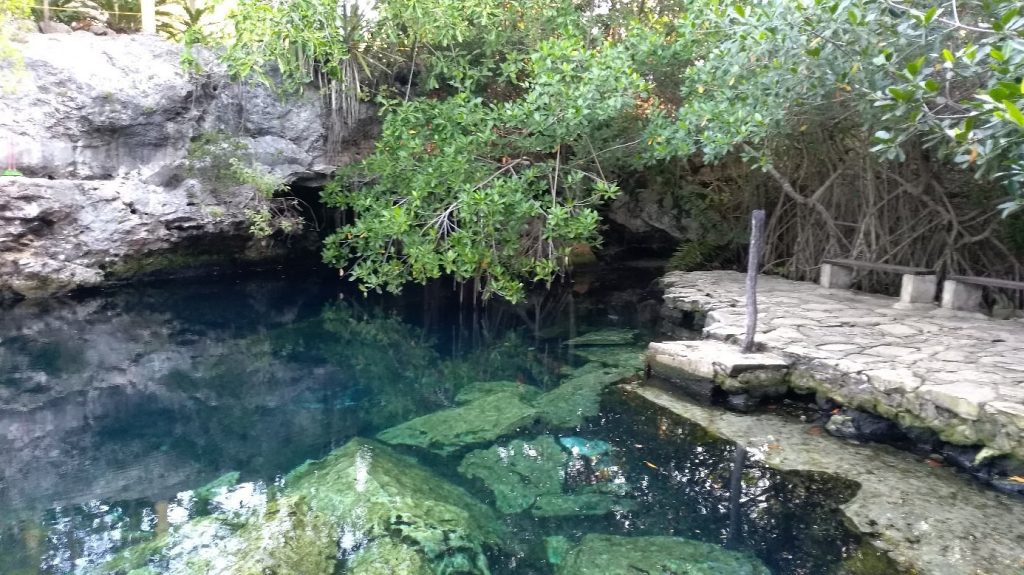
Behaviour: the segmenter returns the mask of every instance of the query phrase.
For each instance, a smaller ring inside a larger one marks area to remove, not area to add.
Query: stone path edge
[[[961,445],[984,445],[994,454],[1011,454],[1024,459],[1024,321],[985,319],[974,314],[940,314],[892,308],[895,298],[840,290],[829,290],[813,284],[764,276],[759,293],[763,315],[759,326],[758,341],[763,351],[780,356],[790,364],[789,387],[800,392],[821,394],[839,403],[892,419],[904,427],[930,428],[945,442]],[[672,325],[681,325],[684,312],[705,317],[704,337],[734,343],[741,341],[744,319],[743,276],[735,272],[672,272],[660,280],[665,291],[662,315]],[[990,349],[1006,354],[1007,361],[981,353]],[[995,367],[985,364],[986,371],[972,368],[975,362],[989,359]]]

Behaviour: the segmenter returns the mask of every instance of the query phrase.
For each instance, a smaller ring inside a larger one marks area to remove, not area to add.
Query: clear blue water
[[[444,285],[411,292],[402,298],[341,297],[335,281],[312,274],[298,282],[295,276],[170,283],[99,293],[75,300],[25,303],[3,311],[0,329],[0,574],[64,574],[94,570],[122,549],[212,510],[259,500],[287,472],[307,460],[321,457],[358,435],[366,437],[414,417],[451,406],[457,389],[467,382],[505,379],[549,389],[559,383],[559,369],[583,363],[562,344],[568,335],[608,326],[641,328],[638,341],[650,335],[657,306],[643,291],[652,273],[634,271],[556,290],[519,310],[493,303],[475,312]],[[610,443],[617,451],[635,509],[596,517],[536,518],[525,513],[504,516],[516,542],[489,559],[494,573],[553,573],[543,551],[543,537],[560,534],[574,540],[587,533],[681,536],[752,551],[777,574],[828,574],[861,543],[843,524],[836,508],[856,487],[817,476],[785,476],[747,464],[739,513],[732,513],[729,480],[734,448],[683,422],[673,422],[667,434],[665,416],[629,402],[613,390],[606,395],[601,414],[569,433]],[[493,505],[491,493],[456,472],[457,460],[406,449],[439,474]],[[211,503],[196,497],[196,489],[230,472],[238,472],[238,485]],[[566,481],[587,481],[585,472]]]

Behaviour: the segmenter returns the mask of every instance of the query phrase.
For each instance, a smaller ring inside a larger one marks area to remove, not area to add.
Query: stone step
[[[708,380],[730,394],[747,394],[753,397],[766,397],[784,394],[787,388],[788,362],[779,356],[763,353],[742,353],[738,347],[718,340],[702,340],[698,341],[675,341],[650,343],[645,359],[651,373],[677,383],[689,383],[693,380]]]

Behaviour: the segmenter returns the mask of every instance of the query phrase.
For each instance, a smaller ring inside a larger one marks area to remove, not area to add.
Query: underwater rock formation
[[[637,374],[637,369],[629,367],[606,367],[596,363],[589,363],[576,370],[556,388],[540,396],[535,401],[541,419],[550,426],[558,428],[572,428],[580,426],[586,418],[596,416],[600,406],[600,394],[610,385]]]
[[[323,459],[302,465],[285,478],[282,493],[263,505],[255,505],[244,514],[226,513],[195,519],[154,540],[123,551],[99,570],[103,573],[229,574],[284,573],[327,575],[337,572],[345,560],[345,572],[369,575],[380,573],[433,573],[479,575],[489,574],[485,550],[498,548],[504,534],[492,511],[460,488],[444,481],[415,461],[395,453],[377,442],[356,438]]]
[[[557,570],[557,575],[604,575],[614,573],[657,573],[663,575],[769,575],[768,569],[755,558],[745,554],[727,550],[715,545],[674,537],[626,537],[607,535],[591,534],[585,536],[579,545],[568,552]]]
[[[488,382],[473,382],[462,387],[456,395],[455,402],[459,404],[470,403],[481,398],[498,393],[511,393],[528,403],[540,395],[540,391],[537,387],[513,381],[490,381]]]
[[[449,455],[467,447],[492,441],[511,434],[536,420],[538,413],[537,409],[523,402],[516,392],[504,391],[481,397],[462,406],[438,411],[412,420],[381,432],[377,436],[380,440],[390,444],[422,447],[444,455]]]
[[[636,508],[636,501],[621,498],[613,495],[599,493],[576,493],[574,494],[545,494],[538,497],[530,513],[537,517],[599,516],[616,511],[629,511]]]
[[[619,346],[628,345],[634,343],[637,332],[634,330],[619,328],[607,328],[599,330],[592,331],[569,340],[564,344],[572,346]]]
[[[543,435],[528,441],[516,440],[508,444],[471,452],[463,460],[459,467],[459,472],[467,477],[480,479],[495,494],[497,509],[503,513],[516,513],[530,508],[539,496],[547,494],[561,494],[565,467],[569,459],[568,455],[551,436]]]
[[[640,371],[644,368],[646,348],[623,345],[614,346],[586,346],[573,349],[573,354],[590,362],[596,362],[611,367],[630,367]]]

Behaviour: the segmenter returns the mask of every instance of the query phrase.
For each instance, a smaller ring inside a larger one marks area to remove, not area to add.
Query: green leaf
[[[949,63],[953,63],[955,61],[955,57],[953,53],[948,49],[942,49],[942,56],[945,61]]]
[[[913,90],[896,87],[890,87],[886,90],[893,98],[900,102],[905,102],[910,101],[914,97],[915,93]]]
[[[907,64],[906,69],[911,76],[915,76],[919,73],[922,68],[925,61],[925,57],[923,56]]]
[[[1023,128],[1024,128],[1024,113],[1012,102],[1007,100],[1002,103],[1006,108],[1008,117],[1015,123]]]

